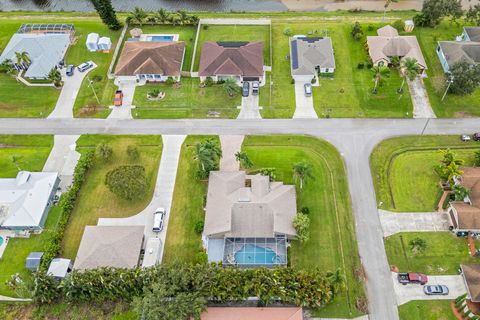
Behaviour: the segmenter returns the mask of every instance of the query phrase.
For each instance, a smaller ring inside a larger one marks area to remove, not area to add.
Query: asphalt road
[[[396,299],[383,241],[383,233],[378,214],[375,193],[368,159],[373,149],[380,141],[393,136],[431,134],[454,134],[480,132],[480,121],[476,119],[300,119],[221,120],[217,119],[177,120],[60,119],[0,119],[0,134],[165,134],[185,135],[194,134],[250,134],[254,135],[273,134],[304,134],[316,136],[324,139],[335,145],[344,158],[355,221],[359,251],[367,278],[366,282],[370,320],[399,319]]]

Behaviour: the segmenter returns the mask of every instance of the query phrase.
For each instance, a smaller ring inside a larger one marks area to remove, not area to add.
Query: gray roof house
[[[35,273],[38,269],[41,263],[42,258],[44,253],[42,252],[32,252],[27,256],[26,261],[26,268],[31,271]]]
[[[465,61],[472,65],[480,64],[480,27],[465,27],[462,36],[457,37],[457,41],[439,41],[436,51],[443,69],[445,73],[448,73],[451,67],[458,62]]]
[[[319,73],[333,73],[335,70],[335,61],[331,39],[328,37],[323,38],[319,37],[305,37],[301,38],[290,38],[291,73],[293,77],[306,76],[311,78]]]
[[[55,193],[59,182],[58,173],[54,172],[36,172],[20,171],[15,178],[0,179],[0,229],[21,230],[42,230],[50,208],[51,200]]]
[[[132,268],[139,266],[140,253],[143,245],[144,226],[86,226],[84,232],[74,263],[74,269],[78,270],[93,269],[103,267]]]
[[[293,238],[297,235],[292,223],[297,212],[296,207],[296,196],[295,185],[284,185],[280,182],[271,182],[268,176],[256,175],[248,175],[243,171],[228,172],[224,171],[211,171],[209,179],[204,230],[203,232],[204,242],[210,261],[222,261],[226,265],[253,266],[259,265],[268,266],[286,264],[286,245],[288,240]]]
[[[57,67],[60,61],[63,59],[70,44],[70,35],[66,33],[57,34],[25,33],[15,33],[12,37],[0,57],[0,63],[9,59],[15,64],[17,68],[27,68],[23,76],[27,78],[36,79],[46,79],[51,69]],[[27,52],[31,63],[27,66],[23,66],[17,65],[16,52]]]

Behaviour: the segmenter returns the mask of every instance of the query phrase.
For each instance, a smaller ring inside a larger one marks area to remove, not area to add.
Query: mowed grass
[[[194,71],[198,71],[203,42],[208,41],[263,41],[264,65],[270,65],[270,33],[268,25],[202,25],[199,36],[196,52],[194,66]]]
[[[83,184],[75,206],[65,231],[62,246],[62,256],[67,258],[74,259],[86,225],[96,225],[99,218],[120,218],[135,215],[145,208],[151,200],[155,185],[162,148],[162,141],[161,136],[116,136],[82,135],[77,142],[77,149],[81,154],[93,149],[101,142],[107,142],[113,149],[113,157],[107,162],[97,159],[93,167],[89,170],[87,178]],[[148,191],[142,199],[135,201],[128,201],[120,198],[110,192],[104,182],[107,172],[121,165],[139,165],[144,166],[149,188]],[[132,161],[127,155],[126,150],[129,145],[137,146],[141,157],[136,161]]]
[[[137,118],[205,118],[209,117],[209,112],[216,112],[220,118],[236,118],[239,112],[237,106],[241,105],[241,95],[237,94],[233,97],[229,97],[221,85],[216,84],[210,87],[199,88],[200,81],[198,79],[183,77],[181,79],[181,87],[179,88],[164,83],[150,84],[136,87],[133,104],[137,107],[132,112],[133,116]],[[157,101],[152,101],[147,98],[147,94],[155,89],[165,93],[165,98]]]
[[[454,320],[458,319],[452,313],[450,305],[451,301],[449,300],[429,300],[425,301],[411,301],[403,305],[399,306],[399,314],[401,320]]]
[[[261,88],[259,105],[263,107],[262,116],[268,118],[282,117],[287,118],[292,116],[295,109],[295,99],[294,86],[292,82],[290,63],[289,39],[283,32],[289,28],[293,34],[303,34],[316,37],[325,36],[327,31],[332,40],[336,65],[335,75],[319,78],[319,86],[313,87],[313,93],[314,107],[319,117],[324,117],[328,115],[332,117],[392,117],[399,118],[412,116],[412,104],[409,92],[405,85],[403,95],[398,95],[397,90],[401,85],[402,80],[397,70],[391,69],[390,76],[380,86],[376,95],[371,92],[374,86],[373,72],[367,68],[368,53],[364,46],[367,35],[376,35],[376,30],[383,25],[371,23],[361,23],[366,36],[356,42],[350,34],[353,21],[322,21],[314,22],[306,20],[293,20],[288,22],[280,21],[273,23],[273,67],[271,75],[265,86]],[[358,63],[364,63],[365,67],[361,69],[357,68]]]
[[[285,184],[294,184],[292,167],[297,162],[306,161],[312,165],[315,179],[307,181],[302,192],[297,187],[297,208],[307,207],[311,210],[309,216],[311,220],[309,241],[303,244],[293,241],[290,249],[290,265],[297,268],[306,269],[318,268],[323,271],[340,269],[345,272],[348,292],[344,291],[339,294],[332,303],[323,308],[314,311],[315,316],[328,317],[349,317],[361,314],[355,307],[355,300],[364,295],[362,283],[356,279],[355,272],[360,267],[360,263],[355,236],[355,232],[344,166],[339,154],[335,148],[324,141],[304,136],[247,136],[241,149],[248,154],[254,165],[252,170],[269,167],[276,168],[277,181],[281,181]]]
[[[477,258],[469,256],[467,242],[465,238],[456,236],[449,232],[409,232],[407,233],[401,233],[390,236],[385,239],[385,248],[390,265],[395,265],[402,271],[406,272],[411,271],[420,272],[431,275],[456,275],[461,264],[470,264],[479,262]],[[408,243],[414,238],[420,238],[425,240],[427,245],[426,251],[414,253]]]
[[[171,211],[169,219],[168,230],[165,245],[163,260],[166,263],[173,263],[177,261],[194,263],[196,261],[195,255],[203,250],[202,245],[201,236],[195,232],[195,224],[199,221],[204,221],[205,217],[204,206],[204,198],[207,193],[207,182],[198,180],[196,174],[198,167],[198,163],[195,159],[195,145],[209,138],[215,138],[219,144],[218,137],[196,136],[188,136],[185,141],[182,147],[177,174]]]
[[[53,145],[53,136],[12,136],[2,135],[0,138],[0,178],[15,178],[18,172],[17,164],[21,170],[36,171],[41,171]],[[0,261],[0,295],[17,296],[7,286],[5,282],[15,273],[19,273],[22,278],[28,278],[30,274],[25,267],[26,258],[31,251],[43,251],[50,238],[58,220],[60,210],[56,206],[50,211],[46,222],[44,231],[38,235],[32,235],[29,239],[21,238],[13,238],[9,239],[7,246]],[[12,160],[12,156],[19,158],[15,165]]]
[[[439,41],[452,41],[463,32],[464,21],[460,20],[458,24],[450,21],[447,19],[435,28],[415,28],[414,32],[421,46],[428,68],[427,72],[428,76],[424,81],[429,97],[430,102],[437,117],[461,117],[480,116],[480,89],[478,89],[471,95],[462,96],[449,93],[442,103],[441,99],[446,89],[446,79],[437,54],[436,49]]]
[[[465,161],[465,166],[472,166],[474,159],[474,152],[480,149],[477,142],[462,142],[458,136],[410,136],[408,137],[394,138],[383,141],[373,151],[370,161],[375,189],[379,208],[387,210],[402,212],[419,212],[436,210],[441,196],[440,180],[434,171],[434,165],[440,163],[442,156],[438,150],[450,148],[455,151],[459,158]]]

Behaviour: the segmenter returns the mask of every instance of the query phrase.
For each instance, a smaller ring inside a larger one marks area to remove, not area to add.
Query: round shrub
[[[194,228],[196,233],[199,234],[201,234],[203,232],[204,228],[204,221],[197,221],[195,224]]]
[[[146,194],[148,186],[145,174],[145,167],[136,165],[134,166],[120,166],[108,172],[106,176],[105,183],[111,192],[121,198],[128,200],[135,200],[143,198]]]

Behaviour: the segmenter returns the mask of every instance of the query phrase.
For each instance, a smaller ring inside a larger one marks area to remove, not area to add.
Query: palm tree
[[[300,182],[300,189],[302,192],[304,182],[309,178],[314,179],[313,173],[313,169],[312,165],[304,161],[302,161],[295,164],[294,164],[293,168],[293,172],[295,183],[299,178]]]
[[[240,91],[240,87],[237,84],[236,80],[232,78],[227,78],[229,79],[226,79],[222,86],[225,92],[231,97],[236,96],[234,95]]]
[[[384,5],[384,11],[382,21],[383,23],[385,20],[385,18],[387,9],[391,3],[395,3],[399,1],[400,0],[386,0],[386,1]]]
[[[463,171],[461,170],[460,169],[459,165],[458,165],[454,162],[452,162],[452,163],[444,168],[444,176],[446,179],[450,184],[452,187],[455,183],[455,178],[463,175]]]
[[[416,59],[415,58],[407,57],[401,61],[400,69],[400,73],[403,79],[402,78],[402,83],[400,88],[398,91],[399,93],[403,92],[403,88],[406,78],[407,78],[411,81],[412,81],[417,77],[420,72],[420,67]]]
[[[443,150],[439,150],[443,157],[442,162],[441,160],[442,163],[445,167],[451,165],[449,164],[454,163],[457,165],[462,165],[464,162],[464,160],[460,159],[457,158],[457,154],[449,149],[445,149]]]
[[[209,171],[215,168],[218,160],[222,157],[222,150],[213,139],[209,139],[201,143],[197,143],[196,148],[196,159],[199,160],[202,170],[203,171]]]
[[[345,277],[342,273],[340,269],[338,269],[334,272],[330,271],[326,273],[326,276],[330,283],[330,285],[334,294],[345,288]]]
[[[22,171],[21,170],[20,166],[18,162],[20,162],[18,161],[24,157],[22,156],[17,154],[13,154],[10,158],[10,159],[15,167],[16,167],[18,171]]]
[[[22,58],[23,64],[24,62],[27,66],[31,64],[31,61],[27,52],[23,51],[20,55],[21,55],[21,60]]]
[[[253,165],[252,161],[251,161],[246,152],[236,152],[235,155],[236,161],[240,162],[241,166],[244,168],[251,168]]]
[[[190,15],[189,20],[189,22],[193,25],[198,25],[198,24],[200,20],[198,16],[194,15]]]
[[[60,73],[57,68],[52,68],[48,74],[47,78],[57,87],[61,86],[61,84],[62,78]]]
[[[180,24],[183,24],[181,25],[188,23],[189,19],[188,13],[184,10],[178,10],[177,12],[179,19],[178,19]]]
[[[176,26],[179,22],[180,24],[180,18],[178,14],[176,13],[174,13],[169,16],[169,22],[173,25],[171,26]]]
[[[147,17],[149,15],[141,8],[139,7],[135,7],[133,11],[130,12],[129,19],[132,21],[137,22],[141,27],[143,22]]]
[[[18,67],[21,67],[22,65],[22,54],[19,52],[15,52],[16,59],[16,63]]]
[[[163,8],[162,8],[155,12],[154,16],[157,22],[164,24],[169,20],[170,13],[166,10]]]
[[[383,65],[378,64],[378,65],[372,67],[372,69],[371,69],[374,75],[375,85],[373,90],[372,91],[375,95],[377,92],[377,88],[380,82],[384,80],[385,78],[389,77],[390,73],[390,72],[389,68]]]

